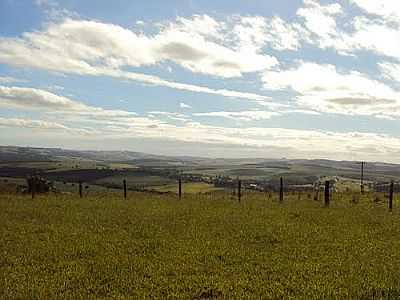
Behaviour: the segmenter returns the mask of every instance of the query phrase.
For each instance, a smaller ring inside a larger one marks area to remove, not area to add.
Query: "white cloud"
[[[381,62],[383,63],[379,63],[378,65],[384,77],[395,81],[400,82],[400,65],[399,63]]]
[[[164,23],[152,29],[153,34],[144,33],[151,24],[138,21],[139,31],[97,21],[73,20],[53,21],[40,30],[25,33],[18,38],[0,37],[0,62],[19,67],[33,67],[59,73],[104,76],[186,91],[252,100],[264,105],[270,110],[218,111],[194,113],[193,117],[205,116],[244,121],[266,120],[274,116],[292,113],[318,114],[322,112],[369,116],[396,121],[400,116],[400,94],[396,89],[356,71],[345,70],[330,64],[320,64],[298,61],[294,67],[284,68],[266,49],[298,51],[304,45],[335,49],[339,54],[354,55],[362,51],[395,59],[380,59],[379,69],[386,79],[399,82],[400,38],[400,5],[395,1],[373,0],[348,0],[362,9],[363,15],[351,16],[359,10],[345,11],[347,4],[324,4],[316,0],[305,0],[294,21],[288,22],[277,16],[270,18],[258,16],[234,16],[218,20],[206,15],[196,15],[189,18],[178,17],[175,21]],[[350,152],[379,159],[400,151],[400,140],[394,137],[369,133],[345,133],[322,131],[310,131],[280,128],[229,128],[196,123],[185,114],[154,111],[142,118],[132,112],[102,109],[39,89],[0,86],[0,106],[35,111],[43,120],[12,119],[0,118],[0,126],[49,130],[60,130],[71,133],[81,130],[96,139],[139,138],[219,145],[232,145],[243,148],[281,149],[282,155],[348,157]],[[216,88],[183,83],[134,72],[135,67],[154,66],[170,70],[181,67],[190,72],[224,78],[239,77],[249,73],[261,74],[265,89],[276,91],[279,98],[285,93],[295,98],[297,106],[279,105],[263,94]],[[55,1],[36,0],[41,7],[56,8],[54,16],[60,11]],[[7,84],[15,82],[11,77],[0,77],[0,83]],[[285,64],[290,65],[291,56],[302,57],[300,51],[286,58]],[[185,109],[191,107],[182,102],[178,107]]]
[[[313,34],[317,37],[321,47],[331,46],[332,40],[336,38],[337,34],[337,28],[336,17],[341,15],[343,12],[341,5],[337,3],[324,6],[320,5],[318,1],[312,0],[304,0],[304,7],[300,8],[297,12],[298,16],[304,19],[304,26]]]
[[[263,128],[259,127],[235,128],[206,125],[192,121],[186,116],[180,113],[152,111],[147,117],[136,116],[129,112],[114,113],[97,107],[92,107],[44,91],[26,88],[6,88],[2,87],[0,101],[7,99],[7,104],[15,103],[27,109],[36,108],[46,111],[39,120],[0,117],[0,126],[18,129],[26,128],[31,134],[35,128],[35,136],[40,140],[41,133],[55,130],[63,132],[68,139],[79,139],[77,135],[86,135],[84,141],[88,139],[95,141],[115,140],[148,139],[160,142],[164,140],[194,143],[205,145],[235,146],[239,149],[275,149],[277,154],[288,156],[320,157],[348,158],[350,152],[365,157],[371,157],[383,159],[389,157],[400,150],[400,140],[389,136],[369,133],[346,133],[278,128]],[[255,111],[233,112],[213,113],[209,115],[246,120],[252,119],[257,120],[269,117],[269,112]],[[183,121],[180,125],[160,120],[160,118]],[[62,122],[58,116],[51,113],[63,112]],[[86,110],[87,114],[77,114],[81,109]]]
[[[58,6],[57,2],[56,2],[53,0],[35,0],[35,5],[36,5],[40,7],[54,7]]]
[[[269,20],[267,27],[265,34],[266,34],[266,38],[271,46],[273,48],[280,51],[283,50],[298,50],[301,46],[302,41],[306,41],[309,40],[309,32],[301,25],[297,23],[290,24],[286,22],[282,19],[276,16]]]
[[[329,48],[335,49],[341,55],[354,55],[361,51],[366,51],[374,53],[378,55],[391,57],[400,60],[400,51],[398,45],[398,40],[400,40],[400,6],[397,1],[375,0],[350,0],[351,3],[355,4],[368,14],[366,15],[357,15],[351,18],[344,18],[350,15],[347,11],[345,12],[340,4],[321,5],[315,0],[304,0],[304,6],[297,11],[297,15],[303,19],[304,27],[308,29],[311,34],[310,38],[303,40],[324,49]]]
[[[398,41],[400,37],[399,27],[394,27],[379,20],[372,20],[365,17],[358,17],[354,19],[354,32],[348,42],[348,47],[353,53],[357,50],[365,50],[377,53],[377,54],[396,58],[400,60],[400,51],[398,45]]]
[[[175,112],[156,111],[152,111],[148,113],[148,116],[152,118],[166,117],[169,119],[177,121],[185,122],[190,121],[190,119],[187,115]]]
[[[395,118],[387,115],[376,115],[375,117],[379,119],[394,121],[396,120]]]
[[[256,53],[260,51],[267,42],[267,35],[266,37],[267,29],[267,22],[266,18],[259,16],[248,16],[244,17],[239,17],[236,24],[233,28],[232,37],[236,44],[237,49],[242,51],[246,51]]]
[[[75,12],[73,12],[64,8],[61,8],[58,2],[53,0],[35,0],[35,4],[42,9],[50,20],[58,20],[63,19],[69,17],[78,17],[79,15]]]
[[[207,39],[213,29],[201,24],[207,22],[206,25],[211,22],[218,23],[209,17],[205,17],[200,20],[196,15],[193,20],[179,18],[177,23],[171,23],[154,36],[145,36],[119,26],[92,21],[84,21],[68,19],[61,23],[50,24],[44,31],[25,33],[21,39],[9,38],[0,39],[1,61],[8,63],[39,67],[62,72],[71,72],[73,68],[79,68],[75,72],[90,73],[96,73],[96,69],[102,67],[140,66],[151,65],[167,60],[171,60],[192,71],[224,77],[240,76],[244,73],[260,71],[278,64],[277,60],[269,56],[246,52],[238,52]],[[248,54],[252,54],[251,59],[244,59]],[[27,54],[35,54],[34,59]],[[18,63],[17,58],[22,59]]]
[[[50,91],[60,91],[64,90],[64,87],[63,86],[55,85],[49,85],[51,86],[47,86],[46,89]]]
[[[186,122],[181,126],[153,121],[144,118],[135,122],[131,120],[124,123],[120,120],[107,123],[102,123],[102,127],[95,130],[83,130],[87,136],[81,141],[86,142],[88,138],[92,141],[102,141],[103,147],[108,148],[104,141],[110,141],[110,146],[112,141],[128,141],[134,139],[142,139],[152,140],[156,142],[171,141],[190,143],[195,143],[198,148],[200,145],[234,147],[238,157],[241,151],[257,151],[266,154],[273,153],[277,156],[314,158],[319,157],[338,159],[353,159],[383,160],[395,162],[399,162],[396,158],[400,152],[400,139],[388,135],[369,133],[352,132],[344,133],[328,131],[300,130],[295,129],[250,127],[246,128],[233,128],[205,125],[194,122]],[[45,131],[51,129],[63,130],[70,134],[70,139],[74,138],[79,145],[79,139],[73,130],[61,124],[56,124],[46,121],[8,120],[1,117],[0,126],[34,128]],[[40,132],[36,132],[35,136],[40,139]]]
[[[282,114],[298,114],[315,115],[320,115],[322,114],[318,112],[313,110],[303,109],[288,109],[284,111],[281,111]]]
[[[244,73],[256,72],[276,66],[278,62],[275,58],[265,54],[258,54],[257,39],[249,40],[244,47],[243,40],[239,40],[238,44],[228,45],[223,41],[227,36],[227,30],[234,25],[222,21],[218,21],[206,15],[196,15],[189,19],[185,18],[178,18],[175,23],[170,23],[161,30],[153,39],[154,44],[155,54],[159,56],[157,60],[171,60],[177,63],[195,73],[201,73],[225,77],[240,77]]]
[[[215,42],[216,34],[210,34],[213,30],[206,31],[205,27],[198,24],[203,22],[210,23],[210,18],[194,16],[193,20],[179,18],[177,22],[164,27],[154,36],[146,36],[115,25],[91,21],[81,21],[68,19],[61,23],[52,23],[42,31],[24,33],[21,38],[0,38],[0,62],[20,67],[32,67],[56,72],[98,76],[103,75],[127,79],[144,83],[158,85],[182,90],[262,101],[268,98],[264,96],[251,93],[211,88],[175,82],[139,73],[122,71],[123,66],[137,67],[156,64],[165,61],[173,61],[185,68],[194,72],[226,77],[240,76],[244,73],[261,71],[279,64],[275,58],[247,51],[236,51]],[[193,21],[197,26],[192,25]]]
[[[93,117],[123,117],[135,115],[134,113],[118,110],[107,110],[100,108],[86,105],[80,102],[75,101],[65,97],[57,95],[41,89],[16,87],[8,87],[0,86],[0,107],[14,108],[26,110],[35,110],[43,112],[49,111],[59,113],[72,113],[76,115],[89,115]]]
[[[7,76],[0,76],[0,84],[8,84],[12,83],[21,82],[22,80],[15,78]]]
[[[165,80],[160,78],[160,77],[131,72],[127,72],[118,70],[103,70],[102,74],[107,76],[135,81],[157,86],[162,86],[175,89],[180,90],[199,93],[203,93],[222,96],[230,98],[245,99],[259,102],[261,104],[269,105],[273,105],[271,97],[265,96],[260,94],[244,92],[237,91],[233,90],[223,89],[213,89],[208,87],[196,85],[188,84]]]
[[[299,49],[302,41],[307,39],[309,34],[300,24],[296,23],[291,24],[276,16],[271,18],[267,18],[260,16],[246,16],[237,18],[237,24],[233,27],[232,38],[237,45],[237,48],[243,51],[261,53],[263,49],[267,46],[280,51],[283,50],[295,50]]]
[[[230,128],[204,125],[197,123],[185,123],[184,126],[163,125],[145,130],[133,128],[127,128],[125,132],[118,131],[113,137],[118,140],[131,137],[131,136],[161,140],[168,140],[200,144],[217,145],[229,145],[239,147],[236,153],[240,153],[240,149],[264,149],[265,154],[274,149],[279,156],[315,158],[316,157],[328,157],[336,159],[351,159],[360,158],[374,160],[396,160],[395,156],[390,156],[400,151],[400,139],[386,135],[379,134],[354,132],[344,133],[325,131],[302,130],[278,128],[260,128],[256,127],[246,128]]]
[[[339,72],[334,65],[319,65],[314,63],[304,62],[299,62],[297,66],[288,70],[277,72],[266,72],[263,77],[265,87],[269,89],[280,90],[290,89],[298,94],[297,99],[298,103],[302,106],[308,107],[316,111],[354,115],[364,115],[373,116],[382,114],[399,118],[400,116],[400,94],[387,85],[371,79],[359,72]]]
[[[22,127],[31,128],[52,129],[63,129],[63,130],[67,129],[67,127],[63,125],[58,123],[50,122],[39,120],[34,120],[15,118],[6,118],[0,117],[0,126],[13,127]]]
[[[351,0],[349,1],[355,4],[368,13],[371,14],[383,17],[391,21],[395,20],[396,21],[400,21],[400,4],[398,1],[384,0]]]
[[[264,120],[272,118],[272,117],[280,115],[281,114],[277,112],[267,111],[259,111],[253,110],[255,111],[246,111],[232,112],[224,111],[212,112],[200,113],[196,113],[192,114],[195,116],[208,117],[217,117],[226,118],[234,120],[247,121],[253,121]]]
[[[180,102],[179,105],[180,108],[183,109],[188,109],[193,108],[191,106],[183,102]]]
[[[36,120],[16,118],[8,118],[0,117],[0,127],[24,128],[44,130],[60,130],[68,132],[73,134],[86,135],[93,134],[94,132],[87,130],[83,129],[71,128],[59,123],[40,120]]]

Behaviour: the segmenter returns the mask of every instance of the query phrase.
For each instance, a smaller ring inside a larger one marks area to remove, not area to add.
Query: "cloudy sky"
[[[400,162],[400,2],[391,0],[286,0],[276,1],[254,0],[182,0],[160,1],[101,0],[97,1],[63,0],[0,0],[0,145],[64,147],[74,149],[123,150],[142,151],[159,154],[222,157],[322,158]]]

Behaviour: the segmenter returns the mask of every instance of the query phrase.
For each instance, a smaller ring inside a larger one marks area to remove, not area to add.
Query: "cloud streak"
[[[97,107],[89,106],[83,103],[66,98],[41,89],[17,87],[8,87],[0,86],[0,106],[8,108],[13,108],[25,110],[34,110],[43,112],[68,113],[72,113],[75,115],[89,115],[93,117],[123,117],[135,115],[135,113],[118,110],[107,110]]]
[[[192,114],[195,116],[206,117],[216,117],[242,121],[252,121],[267,120],[275,116],[279,116],[281,114],[277,112],[267,111],[259,111],[253,110],[255,111],[244,111],[234,112],[222,111],[214,112],[200,113],[196,113]]]
[[[286,156],[320,157],[341,157],[350,159],[349,153],[366,157],[383,158],[400,151],[400,139],[388,135],[369,133],[350,132],[344,133],[330,131],[302,130],[286,128],[256,127],[244,127],[236,128],[232,127],[208,125],[194,121],[186,115],[178,113],[157,111],[149,112],[147,116],[139,116],[132,112],[105,110],[101,108],[91,106],[41,90],[26,88],[9,88],[1,87],[0,103],[4,106],[16,105],[19,109],[30,110],[41,110],[41,117],[36,119],[0,117],[0,126],[10,128],[14,130],[34,130],[37,137],[44,136],[49,132],[62,132],[64,138],[75,139],[75,143],[84,143],[88,138],[92,141],[126,141],[134,139],[145,139],[157,142],[172,141],[205,145],[226,147],[233,146],[250,151],[260,152],[264,149],[274,149],[279,153],[284,152]],[[193,113],[193,116],[207,116],[240,119],[245,121],[269,118],[275,112],[259,111]],[[63,115],[61,122],[58,113]],[[84,140],[78,136],[85,136]]]
[[[0,117],[0,127],[23,128],[31,129],[35,129],[43,131],[48,131],[48,130],[52,131],[56,130],[57,131],[63,131],[71,134],[75,134],[88,136],[89,135],[93,135],[94,131],[84,129],[76,128],[71,128],[60,123],[41,120],[37,120],[17,118],[6,118]]]

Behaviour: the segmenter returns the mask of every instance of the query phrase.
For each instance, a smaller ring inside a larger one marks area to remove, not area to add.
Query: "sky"
[[[400,2],[389,0],[286,0],[276,1],[254,0],[180,0],[162,1],[96,0],[0,0],[0,145],[10,145],[95,150],[129,150],[156,154],[213,157],[308,158],[400,162]]]

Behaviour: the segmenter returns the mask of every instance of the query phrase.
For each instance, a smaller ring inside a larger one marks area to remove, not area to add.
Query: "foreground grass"
[[[350,204],[348,199],[334,199],[330,208],[322,208],[321,203],[306,199],[300,200],[295,196],[281,205],[261,194],[247,194],[241,204],[231,200],[227,194],[216,196],[186,196],[181,202],[172,197],[132,193],[127,201],[106,194],[80,200],[71,196],[50,196],[32,200],[26,197],[0,195],[0,299],[147,299],[151,298],[174,299],[332,299],[397,299],[400,295],[400,215],[395,211],[391,215],[383,204],[376,204],[366,199],[355,205]]]

